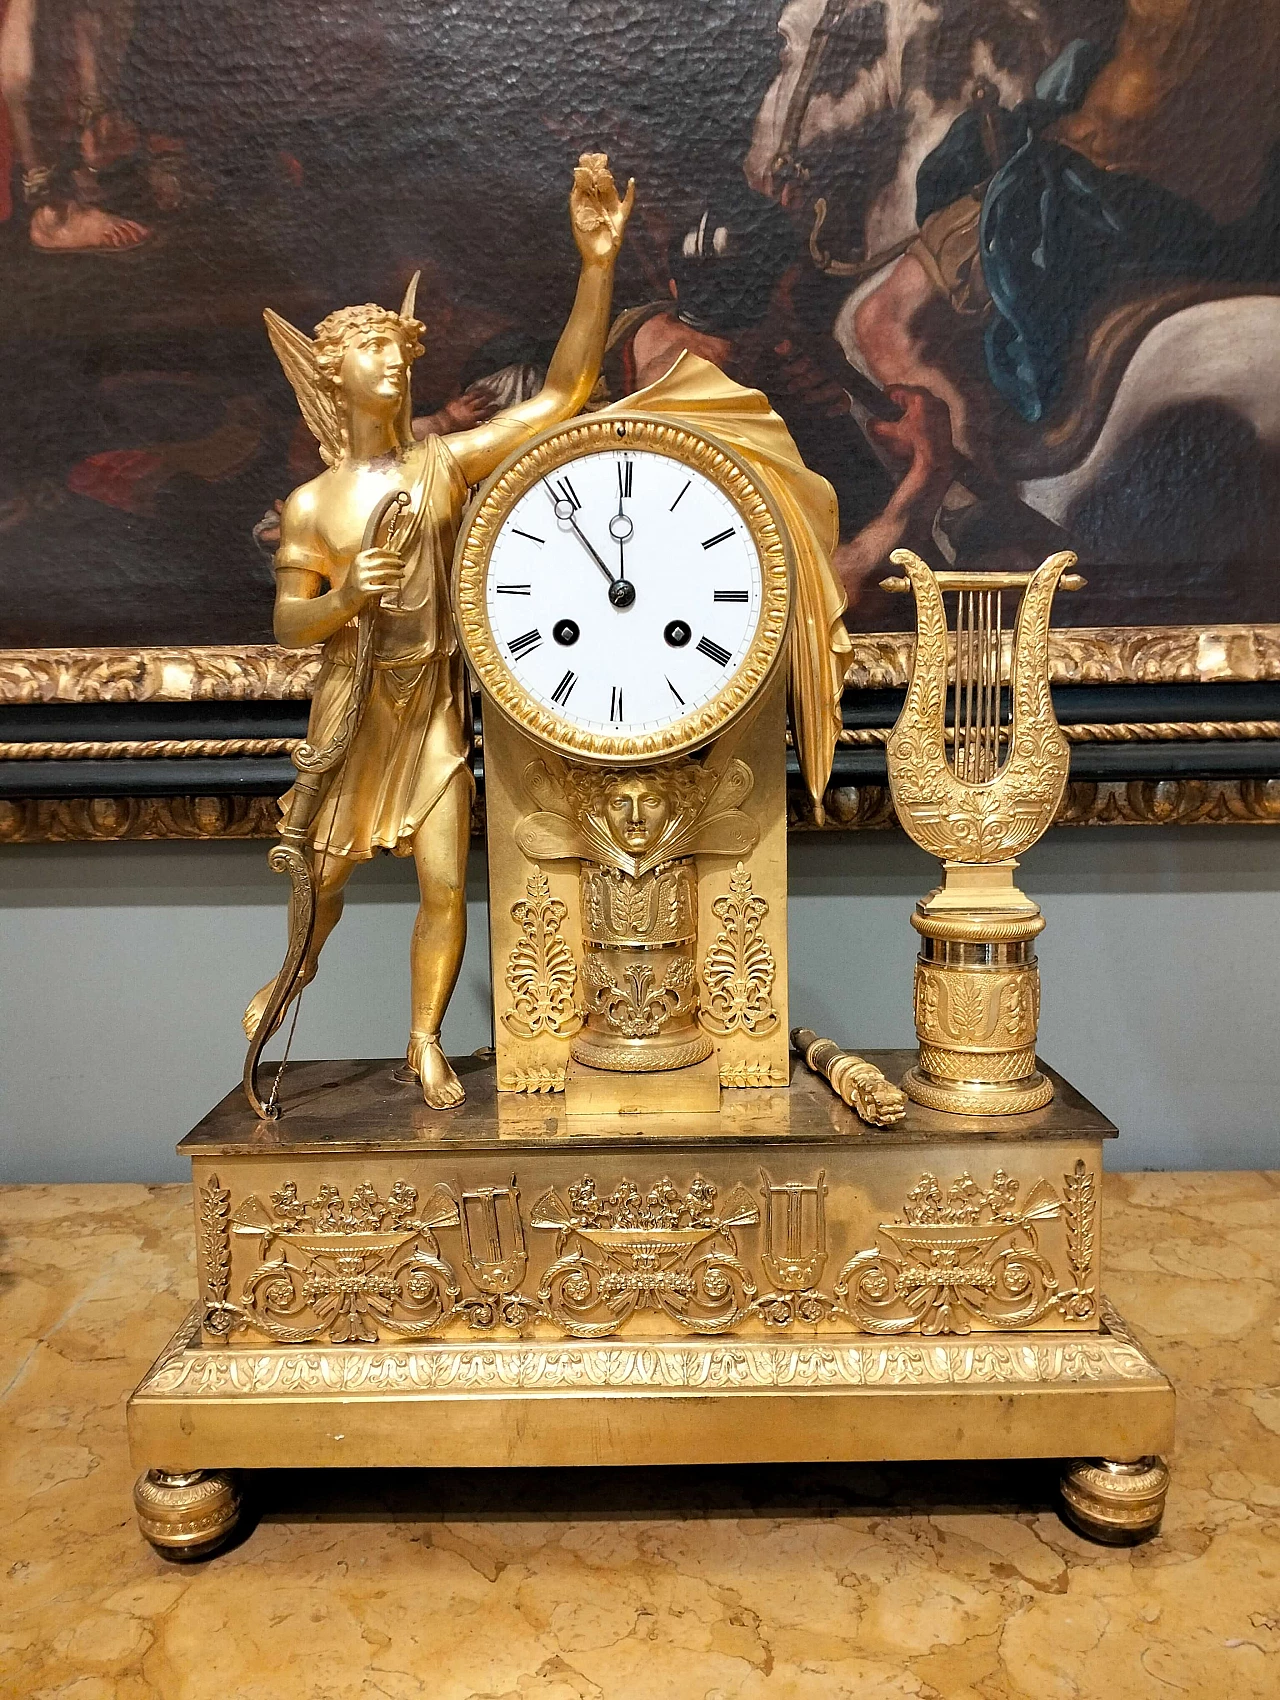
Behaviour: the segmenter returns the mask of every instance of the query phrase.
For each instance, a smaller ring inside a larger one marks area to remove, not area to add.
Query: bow
[[[318,747],[304,741],[291,756],[298,773],[278,842],[268,855],[270,869],[288,875],[291,885],[288,918],[288,947],[268,1001],[248,1047],[241,1083],[251,1106],[259,1118],[273,1121],[281,1113],[276,1099],[284,1062],[266,1101],[259,1091],[258,1074],[263,1050],[280,1023],[294,995],[312,942],[316,913],[314,854],[306,836],[328,789],[339,779],[368,700],[373,674],[376,607],[371,601],[361,609],[357,624],[357,641],[351,692],[341,721],[330,742]],[[394,509],[398,518],[412,498],[404,491],[384,495],[368,518],[360,551],[375,548],[385,517]]]

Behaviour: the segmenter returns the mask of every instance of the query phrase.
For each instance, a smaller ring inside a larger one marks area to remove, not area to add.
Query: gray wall
[[[0,852],[0,1179],[30,1181],[181,1179],[173,1144],[239,1077],[243,1047],[237,1018],[249,994],[276,970],[283,945],[285,882],[266,871],[264,843],[15,846]],[[1041,1052],[1121,1125],[1122,1138],[1108,1155],[1116,1168],[1278,1167],[1280,1100],[1275,1021],[1280,963],[1280,835],[1261,828],[1058,830],[1026,857],[1020,881],[1045,909]],[[911,905],[934,881],[935,864],[896,833],[792,840],[791,985],[793,1019],[863,1047],[911,1042]],[[305,998],[293,1055],[394,1056],[404,1047],[407,1004],[406,940],[414,905],[413,865],[384,856],[353,879],[347,913]],[[444,1037],[450,1050],[465,1052],[489,1041],[483,860],[473,865],[470,945]]]

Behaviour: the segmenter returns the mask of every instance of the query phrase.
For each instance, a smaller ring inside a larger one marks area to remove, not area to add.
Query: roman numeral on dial
[[[508,583],[496,585],[495,589],[498,594],[517,595],[531,595],[531,584],[522,584]]]
[[[735,534],[735,528],[731,527],[703,541],[702,546],[704,550],[708,550],[731,537]]]
[[[714,590],[712,599],[717,603],[737,603],[746,604],[749,600],[749,592],[745,590]]]
[[[704,636],[699,641],[696,647],[698,651],[721,667],[726,666],[731,657],[730,651],[708,637]]]
[[[518,660],[522,658],[540,645],[542,640],[540,631],[535,628],[511,640],[508,645],[511,655]]]
[[[619,463],[617,470],[619,495],[619,499],[629,499],[632,495],[632,485],[634,464],[630,459]]]
[[[623,718],[623,693],[621,687],[616,686],[612,688],[610,718],[613,723],[621,722]]]
[[[562,707],[566,705],[577,681],[577,674],[572,670],[567,670],[552,693],[552,700]]]

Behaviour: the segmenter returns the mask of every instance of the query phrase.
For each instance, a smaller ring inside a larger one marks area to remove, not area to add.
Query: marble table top
[[[139,1537],[132,1512],[123,1409],[130,1390],[187,1310],[194,1292],[192,1216],[187,1188],[120,1185],[0,1188],[0,1694],[80,1700],[718,1700],[1134,1700],[1276,1700],[1280,1678],[1280,1173],[1109,1175],[1104,1210],[1106,1290],[1179,1389],[1179,1437],[1163,1533],[1140,1549],[1097,1548],[1065,1529],[1052,1508],[1057,1471],[1041,1464],[516,1473],[289,1473],[253,1479],[239,1543],[203,1566],[169,1564]]]

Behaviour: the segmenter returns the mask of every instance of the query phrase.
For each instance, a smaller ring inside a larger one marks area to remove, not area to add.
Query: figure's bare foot
[[[429,1107],[439,1109],[455,1107],[464,1101],[465,1091],[441,1050],[437,1036],[415,1033],[411,1034],[407,1056],[408,1065],[418,1076],[422,1087],[424,1099]]]
[[[273,978],[257,992],[248,1005],[242,1017],[242,1025],[247,1039],[253,1041],[277,981]],[[313,963],[305,968],[298,981],[293,996],[272,1023],[271,1033],[278,1030],[290,1005],[303,989],[315,977],[316,967]]]
[[[149,239],[151,231],[148,226],[95,207],[88,207],[72,202],[60,208],[49,205],[37,207],[31,217],[30,238],[33,247],[43,252],[82,253],[90,252],[122,253],[137,247]]]

